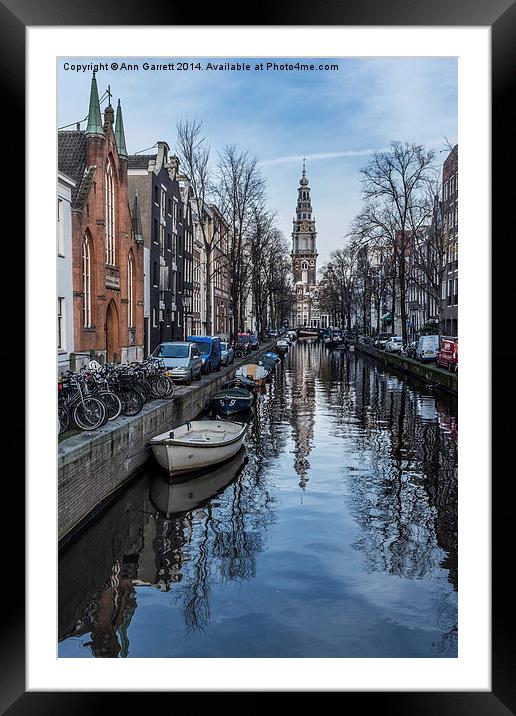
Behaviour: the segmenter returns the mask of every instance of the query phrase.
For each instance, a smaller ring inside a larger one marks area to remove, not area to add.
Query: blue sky
[[[421,143],[437,151],[445,149],[445,137],[452,144],[457,143],[457,59],[429,58],[299,58],[302,63],[337,63],[338,71],[254,71],[254,65],[272,58],[215,58],[212,62],[248,62],[252,71],[143,71],[142,66],[145,61],[162,63],[177,62],[178,58],[64,58],[58,62],[58,127],[83,119],[87,113],[91,71],[79,72],[63,69],[65,62],[77,64],[124,62],[140,65],[139,71],[107,69],[96,72],[100,95],[111,84],[113,106],[121,98],[128,151],[134,153],[152,146],[159,140],[166,140],[174,151],[177,118],[194,115],[203,121],[204,133],[210,140],[214,162],[217,152],[225,145],[234,143],[256,155],[267,182],[269,207],[277,212],[277,223],[289,241],[303,156],[307,156],[307,168],[318,235],[319,267],[331,251],[341,246],[354,216],[360,208],[360,168],[366,164],[372,152],[386,148],[392,140]],[[200,62],[204,68],[210,58],[179,58],[181,62]],[[279,63],[297,63],[296,58],[274,60]],[[443,152],[436,156],[441,163],[447,154]]]

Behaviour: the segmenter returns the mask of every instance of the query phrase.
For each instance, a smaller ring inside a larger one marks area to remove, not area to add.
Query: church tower
[[[312,209],[309,182],[307,177],[305,160],[303,160],[303,169],[298,190],[298,196],[296,210],[296,215],[293,221],[292,241],[293,239],[292,254],[294,283],[300,282],[307,287],[316,285],[316,266],[317,258],[315,220]]]
[[[293,327],[300,327],[319,328],[321,324],[319,308],[319,293],[317,283],[317,256],[315,220],[311,203],[309,182],[306,173],[306,164],[304,159],[302,174],[299,184],[296,215],[293,221],[292,244],[292,265],[295,290],[295,302],[291,322]]]

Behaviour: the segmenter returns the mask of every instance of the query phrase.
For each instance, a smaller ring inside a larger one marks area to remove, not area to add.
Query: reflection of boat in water
[[[189,511],[197,507],[221,490],[235,479],[247,461],[247,455],[244,447],[233,458],[223,464],[202,473],[198,473],[194,476],[184,477],[173,482],[168,481],[161,475],[156,475],[150,487],[150,499],[159,512],[168,518],[170,515]]]
[[[154,437],[149,441],[154,455],[159,464],[172,475],[178,474],[211,466],[227,460],[237,453],[242,445],[248,425],[241,423],[224,420],[216,421],[201,420],[190,422]]]

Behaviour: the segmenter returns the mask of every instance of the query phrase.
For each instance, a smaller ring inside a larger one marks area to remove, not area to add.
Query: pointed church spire
[[[123,121],[121,105],[119,98],[118,102],[116,114],[115,133],[115,139],[119,157],[122,158],[127,159],[128,155],[126,147]]]
[[[303,186],[307,186],[308,184],[308,180],[306,176],[306,160],[307,159],[303,158],[303,165],[302,176],[300,180],[300,185]]]
[[[102,124],[98,91],[95,75],[95,70],[93,73],[91,85],[88,118],[87,126],[85,132],[86,136],[91,135],[104,136],[104,132]]]

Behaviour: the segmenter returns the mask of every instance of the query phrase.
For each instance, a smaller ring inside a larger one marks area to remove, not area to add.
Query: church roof
[[[148,169],[148,165],[150,160],[156,160],[156,154],[149,155],[141,154],[136,155],[129,155],[128,160],[128,169]]]
[[[87,152],[85,131],[58,131],[58,170],[74,180],[75,186],[72,190],[72,205],[74,205],[86,172]]]

